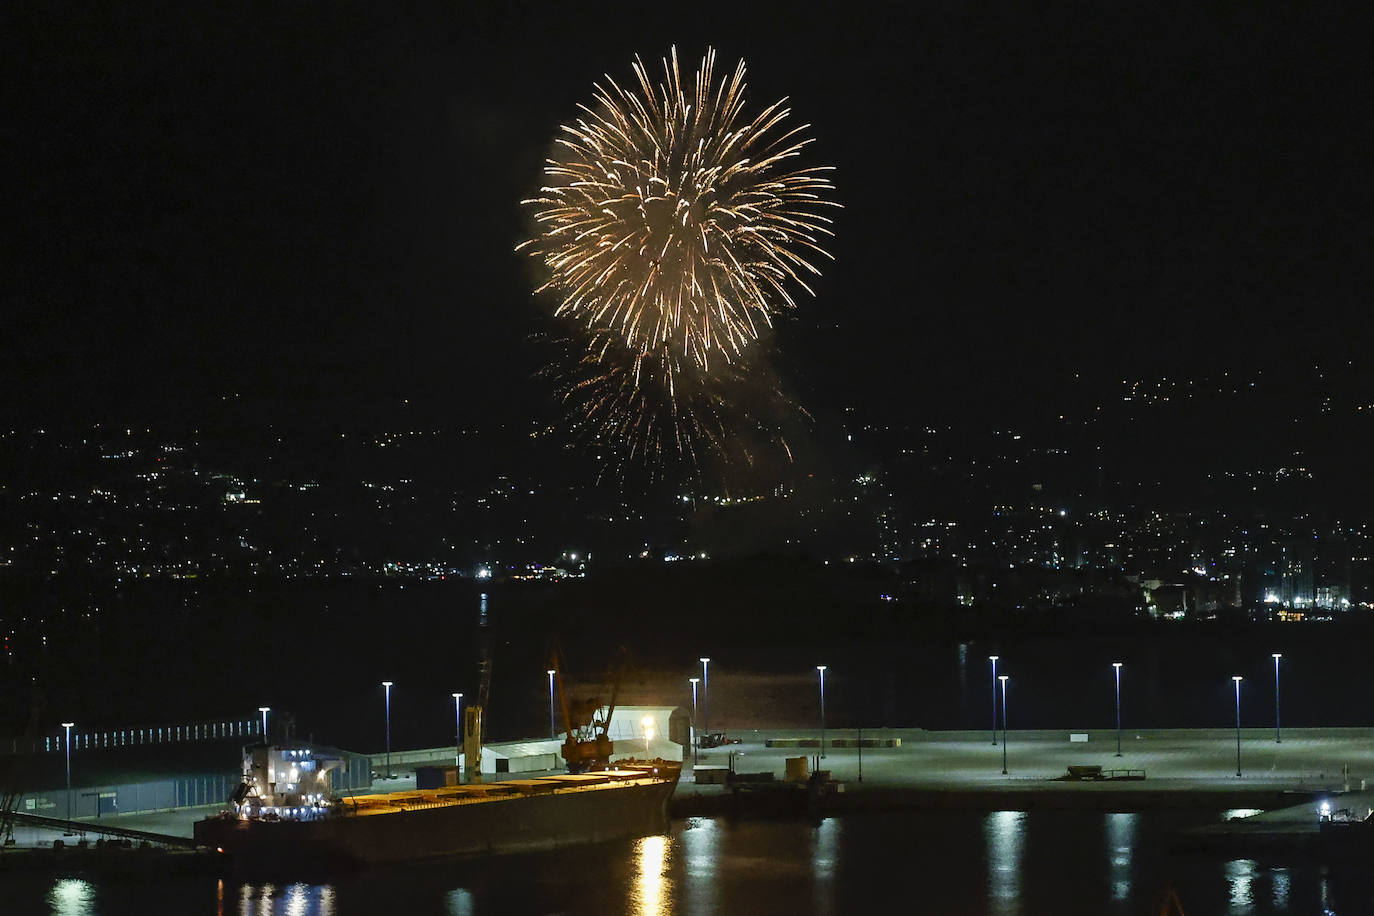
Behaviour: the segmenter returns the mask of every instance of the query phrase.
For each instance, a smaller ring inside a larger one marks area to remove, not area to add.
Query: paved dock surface
[[[1053,730],[1008,732],[1005,776],[1000,732],[995,746],[990,732],[937,732],[914,729],[865,729],[864,739],[902,739],[900,748],[835,748],[828,742],[834,738],[857,739],[855,729],[830,729],[821,768],[843,784],[852,807],[900,805],[966,806],[986,809],[1089,806],[1117,810],[1204,805],[1221,809],[1267,808],[1267,813],[1245,819],[1244,832],[1316,830],[1314,797],[1330,796],[1334,808],[1374,806],[1374,729],[1286,729],[1281,743],[1275,743],[1272,730],[1244,730],[1241,743],[1241,776],[1236,776],[1235,730],[1128,730],[1122,734],[1122,756],[1117,758],[1115,730]],[[816,757],[820,748],[768,748],[768,738],[819,739],[819,729],[739,732],[743,743],[697,752],[697,766],[732,767],[739,773],[768,772],[781,781],[788,757]],[[192,834],[193,823],[223,807],[216,805],[102,818],[135,829],[184,837]],[[1099,765],[1105,770],[1144,770],[1146,779],[1136,781],[1061,781],[1070,766]],[[718,786],[697,785],[689,749],[674,804],[727,791]],[[393,779],[377,780],[368,791],[382,792],[414,789],[412,765]],[[23,845],[48,845],[53,835],[16,828],[16,840]],[[1088,734],[1086,742],[1070,740],[1073,734]]]
[[[1048,783],[1066,775],[1069,766],[1096,765],[1105,770],[1144,770],[1145,780],[1053,783],[1042,788],[1069,787],[1076,791],[1142,792],[1199,790],[1220,791],[1336,791],[1374,785],[1374,729],[1291,730],[1276,744],[1272,730],[1243,730],[1238,777],[1234,729],[1123,731],[1121,756],[1116,756],[1116,734],[1113,730],[1010,731],[1005,749],[1006,775],[1003,771],[1004,750],[1000,731],[994,746],[991,732],[933,732],[914,729],[875,729],[862,732],[867,739],[901,739],[902,747],[862,749],[862,786],[860,785],[860,749],[828,746],[819,764],[851,791],[872,788],[927,788],[948,791],[1020,790],[1029,782]],[[733,766],[739,772],[771,772],[781,779],[787,757],[816,757],[819,748],[768,748],[768,738],[819,738],[819,729],[739,732],[740,744],[697,752],[697,766]],[[827,730],[827,738],[857,739],[856,730]],[[688,765],[680,791],[693,792],[692,767]],[[1073,741],[1070,736],[1087,734],[1087,741]]]

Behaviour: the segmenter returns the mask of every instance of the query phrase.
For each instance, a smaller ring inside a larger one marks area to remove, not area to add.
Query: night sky
[[[815,410],[857,404],[917,423],[955,398],[971,409],[1054,395],[1072,372],[1105,379],[1363,358],[1373,336],[1365,313],[1372,276],[1369,20],[1361,13],[1147,4],[986,10],[962,2],[912,4],[900,13],[849,6],[826,15],[747,4],[474,12],[497,4],[325,4],[19,4],[2,13],[6,201],[3,407],[18,423],[102,420],[198,423],[235,397],[268,421],[394,419],[408,409],[457,422],[527,413],[550,399],[531,337],[545,328],[524,261],[512,250],[528,229],[518,201],[536,188],[552,136],[604,72],[626,78],[635,52],[655,63],[673,43],[693,63],[710,43],[727,66],[742,55],[750,66],[752,110],[787,94],[797,122],[814,124],[814,162],[835,164],[840,213],[834,264],[775,341],[790,390]]]

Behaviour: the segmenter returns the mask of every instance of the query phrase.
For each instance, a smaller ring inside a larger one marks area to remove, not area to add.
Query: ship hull
[[[222,849],[237,868],[254,871],[274,871],[304,867],[333,869],[549,850],[575,845],[659,832],[667,828],[667,803],[676,782],[665,780],[604,789],[518,797],[365,816],[340,816],[311,821],[211,819],[197,823],[194,836],[200,845]]]

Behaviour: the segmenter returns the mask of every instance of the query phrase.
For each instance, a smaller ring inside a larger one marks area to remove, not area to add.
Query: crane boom
[[[571,774],[608,768],[614,744],[609,737],[609,727],[619,689],[619,672],[614,677],[610,704],[603,705],[599,698],[571,702],[567,696],[562,653],[556,642],[549,652],[549,668],[555,672],[555,684],[566,729],[566,736],[561,751]]]

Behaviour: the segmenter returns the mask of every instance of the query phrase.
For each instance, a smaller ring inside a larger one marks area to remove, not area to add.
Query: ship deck
[[[492,783],[459,785],[427,790],[410,790],[390,793],[348,796],[339,807],[345,816],[366,816],[464,805],[481,804],[531,796],[602,791],[634,786],[650,785],[672,780],[675,774],[665,769],[658,772],[645,768],[601,771],[578,774],[562,774],[526,779],[507,779]]]

